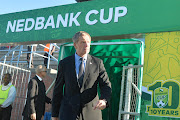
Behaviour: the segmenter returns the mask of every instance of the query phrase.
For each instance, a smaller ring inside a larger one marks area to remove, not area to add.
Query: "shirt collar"
[[[41,81],[42,81],[42,78],[36,74],[37,78]]]
[[[9,85],[4,86],[4,83],[3,85],[4,87],[8,87],[12,85],[11,81],[10,83],[7,84]]]
[[[4,86],[4,83],[2,86],[2,90],[6,90],[12,85],[11,81],[8,85]]]
[[[81,57],[78,55],[76,54],[78,53],[75,53],[75,59],[78,60],[81,58],[83,58]],[[85,61],[87,60],[87,54],[83,57]]]

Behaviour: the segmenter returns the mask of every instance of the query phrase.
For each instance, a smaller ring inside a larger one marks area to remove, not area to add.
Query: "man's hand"
[[[32,113],[34,114],[30,114],[32,115],[30,116],[32,120],[36,120],[36,113]]]
[[[58,120],[58,117],[52,117],[52,120]]]
[[[99,100],[94,108],[95,109],[93,110],[98,109],[102,110],[106,108],[106,101],[104,100]]]
[[[52,100],[48,97],[47,96],[47,101],[45,101],[49,104],[51,104]]]

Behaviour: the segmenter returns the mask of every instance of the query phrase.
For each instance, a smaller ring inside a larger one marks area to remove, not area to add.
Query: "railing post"
[[[11,62],[10,65],[12,65],[12,62],[14,58],[15,51],[13,51],[12,56],[10,62]],[[11,72],[11,67],[10,69],[10,74]]]
[[[6,56],[5,54],[4,61],[3,63],[5,64],[6,62],[7,54]]]
[[[123,111],[122,108],[123,98],[124,100],[123,92],[124,88],[125,74],[125,67],[123,66],[122,79],[121,85],[120,98],[119,107],[118,120],[121,120],[121,112]]]
[[[2,79],[2,78],[4,70],[4,65],[2,66],[1,75],[1,81]],[[4,57],[4,62],[3,62],[5,65],[6,59],[7,56]]]
[[[131,101],[131,96],[132,84],[131,86],[132,80],[132,72],[133,68],[129,68],[128,70],[128,74],[126,84],[126,91],[125,95],[126,93],[125,98],[125,106],[124,111],[126,112],[130,112],[130,109],[131,105],[130,107],[131,103],[130,105]],[[124,116],[124,120],[129,120],[130,115],[129,114],[125,114]],[[129,65],[127,66],[134,66],[131,64]]]
[[[13,51],[11,59],[11,64],[12,66],[12,62],[14,58],[15,51]]]
[[[16,66],[18,67],[20,56],[22,52],[23,45],[21,45],[20,48],[18,58],[17,65]]]
[[[52,44],[50,43],[48,55],[48,60],[47,65],[47,69],[49,69],[50,59],[50,57],[51,53],[50,55],[51,51]]]
[[[32,54],[33,50],[33,46],[31,44],[31,50],[30,55],[29,66],[27,67],[31,68],[32,55],[34,54]]]

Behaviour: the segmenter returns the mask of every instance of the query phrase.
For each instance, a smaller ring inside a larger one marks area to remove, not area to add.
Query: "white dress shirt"
[[[36,75],[41,82],[42,80],[42,78],[40,77],[36,74]]]

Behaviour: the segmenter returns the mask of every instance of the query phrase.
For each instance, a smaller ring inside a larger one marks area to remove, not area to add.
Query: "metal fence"
[[[124,66],[123,69],[122,77],[121,88],[120,98],[119,109],[119,113],[118,120],[139,120],[140,112],[141,90],[142,82],[141,78],[142,70],[141,68],[143,67],[142,65],[138,65],[132,66],[134,65],[130,65],[128,66]]]
[[[35,58],[34,56],[39,59],[40,57],[43,61],[45,57],[46,59],[47,57],[47,67],[49,70],[49,65],[50,67],[52,61],[56,61],[54,62],[58,64],[58,57],[55,57],[49,53],[52,51],[46,52],[48,54],[48,58],[47,56],[44,56],[45,50],[44,52],[44,48],[48,48],[45,45],[41,44],[37,44],[36,47],[33,43],[32,45],[28,45],[29,46],[31,46],[29,51],[28,47],[27,49],[27,45],[22,45],[12,47],[11,49],[10,46],[7,50],[7,48],[1,49],[0,50],[1,53],[5,53],[4,54],[0,54],[0,62],[1,62],[19,67],[32,68],[31,63],[33,63],[33,58]],[[59,46],[53,43],[51,43],[50,46],[55,46],[56,51],[55,49],[54,53],[59,53]]]
[[[11,114],[12,112],[11,119],[12,120],[21,120],[22,118],[22,113],[26,99],[26,95],[27,87],[29,80],[30,80],[31,72],[28,70],[13,66],[6,64],[0,62],[0,84],[2,84],[2,78],[5,73],[10,73],[12,76],[12,84],[15,86],[16,90],[16,96],[15,100],[13,104],[13,108]]]

